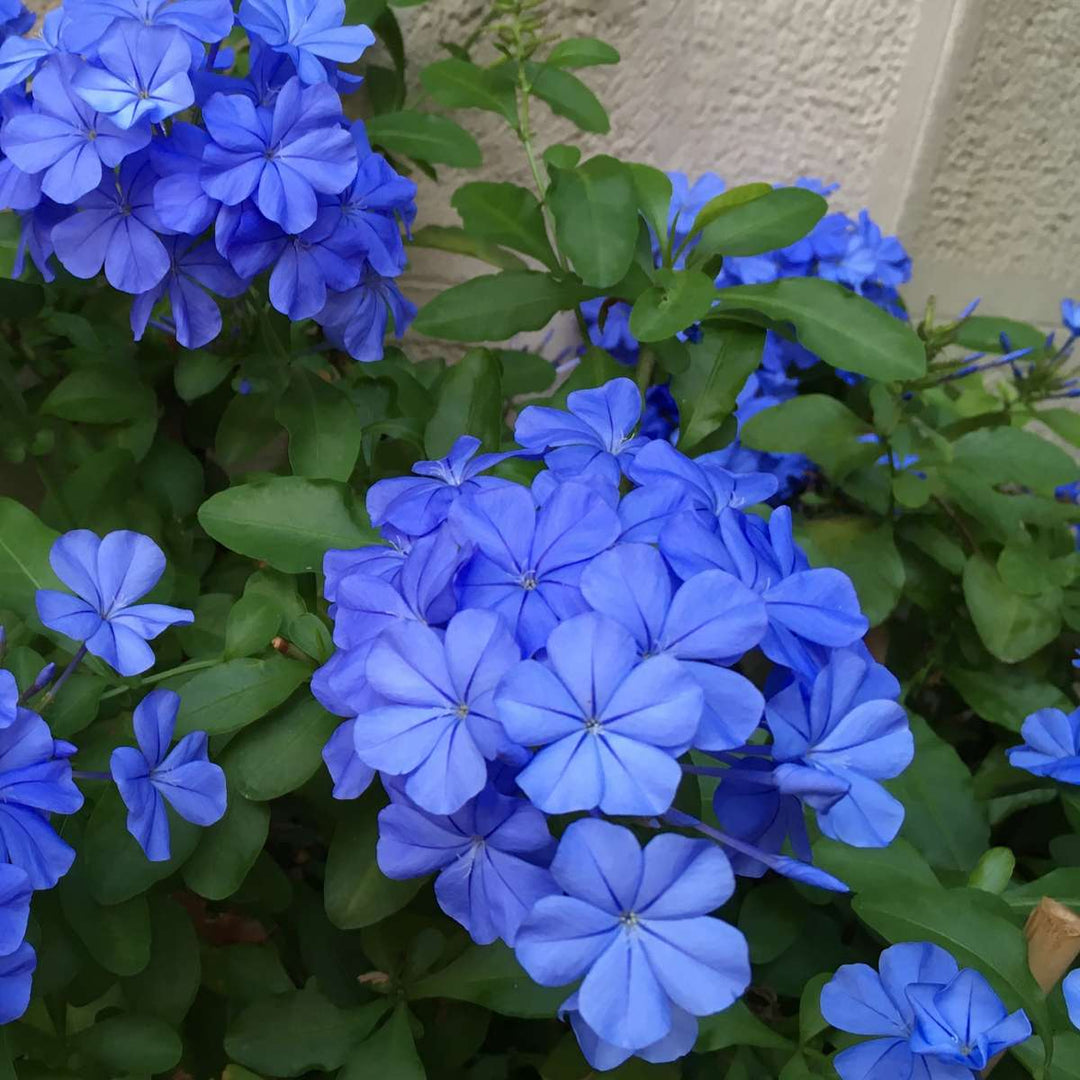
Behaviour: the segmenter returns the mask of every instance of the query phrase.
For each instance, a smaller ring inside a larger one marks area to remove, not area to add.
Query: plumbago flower
[[[1007,751],[1010,763],[1015,767],[1068,784],[1080,784],[1080,708],[1067,715],[1059,709],[1045,708],[1032,713],[1024,720],[1021,731],[1025,743]]]
[[[323,571],[336,651],[312,679],[313,693],[342,720],[322,753],[339,799],[357,798],[378,774],[391,802],[379,816],[378,865],[395,879],[436,873],[436,900],[480,942],[511,942],[525,971],[544,986],[570,985],[562,1010],[594,1068],[611,1068],[635,1055],[652,1062],[672,1061],[693,1047],[698,1017],[725,1009],[750,980],[745,940],[712,914],[731,896],[734,873],[756,876],[772,871],[820,888],[844,890],[843,883],[812,865],[806,816],[813,811],[822,833],[853,846],[885,846],[896,835],[904,810],[880,785],[911,761],[912,741],[894,679],[859,641],[867,626],[850,581],[837,570],[810,567],[791,536],[790,516],[777,509],[768,523],[746,509],[777,489],[774,476],[735,475],[710,453],[692,461],[667,442],[635,434],[640,402],[625,379],[569,398],[570,412],[531,406],[522,412],[517,432],[526,449],[480,454],[480,441],[462,436],[443,460],[417,463],[411,476],[380,480],[367,490],[368,513],[387,543],[326,554]],[[532,488],[484,472],[514,452],[546,459]],[[682,788],[688,772],[714,783],[715,821],[695,818],[680,808],[701,795]],[[661,831],[646,847],[605,814]],[[548,827],[546,814],[580,818]]]

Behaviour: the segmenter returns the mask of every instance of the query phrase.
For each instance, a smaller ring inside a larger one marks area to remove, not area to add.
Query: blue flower
[[[203,119],[212,141],[204,150],[202,182],[206,194],[232,207],[253,196],[261,213],[291,234],[299,234],[315,222],[318,210],[317,193],[336,194],[344,190],[356,176],[357,158],[354,142],[341,123],[341,104],[338,95],[325,83],[306,87],[293,77],[279,91],[272,110],[257,107],[243,94],[214,94],[203,109]]]
[[[33,210],[42,200],[40,174],[28,174],[19,169],[10,158],[0,158],[0,206],[18,211]],[[19,92],[0,93],[0,124],[7,123],[12,117],[33,113],[29,99]]]
[[[59,35],[64,16],[63,8],[56,8],[45,14],[41,35],[28,37],[9,36],[0,45],[0,92],[20,85],[35,74],[44,60],[59,51]]]
[[[469,493],[451,506],[448,524],[460,541],[472,543],[477,551],[462,570],[458,583],[461,606],[490,608],[502,614],[528,656],[541,647],[559,621],[588,610],[578,584],[586,562],[612,544],[621,530],[616,514],[603,499],[578,482],[562,484],[538,512],[527,489],[511,485]]]
[[[511,739],[523,746],[543,746],[519,774],[517,784],[541,810],[553,814],[597,808],[609,814],[659,814],[670,807],[682,775],[676,758],[690,746],[696,734],[704,702],[701,688],[670,656],[655,656],[641,661],[634,639],[620,624],[592,611],[560,623],[547,638],[546,664],[528,659],[510,670],[496,694],[497,717]]]
[[[446,457],[437,460],[416,462],[411,468],[415,476],[383,479],[370,486],[366,496],[366,508],[373,526],[380,527],[388,525],[408,535],[421,536],[445,523],[452,505],[464,493],[506,486],[507,481],[479,475],[506,459],[516,456],[518,452],[476,454],[482,443],[475,437],[464,435],[457,438]]]
[[[520,412],[515,425],[515,441],[530,451],[544,453],[547,466],[560,479],[594,474],[616,486],[636,453],[648,440],[631,435],[640,418],[642,404],[640,392],[631,380],[619,377],[599,388],[575,391],[568,395],[565,410],[529,405]]]
[[[322,757],[333,782],[332,794],[335,799],[346,800],[358,798],[369,786],[375,775],[375,770],[363,762],[356,753],[354,735],[355,719],[350,719],[339,725],[329,739],[322,752]],[[313,676],[312,692],[324,707],[328,707],[325,698],[325,681],[322,694]],[[338,657],[346,657],[347,653],[339,652],[321,670],[324,674],[321,678],[326,679],[326,669]],[[372,691],[370,696],[377,697]]]
[[[1061,304],[1061,315],[1063,324],[1069,331],[1072,336],[1080,336],[1080,303],[1073,299],[1062,299]],[[3,51],[0,47],[0,60],[3,55]]]
[[[102,180],[103,166],[111,170],[131,154],[145,147],[150,141],[150,124],[144,123],[125,129],[95,111],[74,91],[73,78],[81,63],[77,56],[57,55],[50,59],[35,76],[33,86],[34,111],[13,117],[4,124],[0,137],[0,148],[24,173],[42,173],[41,184],[43,194],[59,203],[71,204],[96,188]]]
[[[357,755],[366,765],[403,778],[405,794],[420,807],[434,814],[453,814],[484,787],[487,777],[486,761],[513,750],[495,717],[494,692],[501,678],[520,658],[520,650],[500,618],[489,611],[461,611],[450,620],[444,639],[419,622],[404,621],[386,630],[372,648],[367,667],[368,682],[386,703],[359,715],[353,731]]]
[[[154,207],[163,226],[170,230],[195,236],[201,234],[213,223],[221,204],[206,194],[200,179],[204,151],[210,137],[199,127],[180,121],[173,121],[168,136],[155,139],[150,148],[151,160],[158,177],[153,193]]]
[[[766,722],[773,735],[773,755],[776,761],[789,764],[789,782],[799,783],[801,776],[812,789],[821,782],[816,772],[848,785],[847,794],[816,806],[818,825],[826,836],[857,847],[887,847],[903,823],[904,806],[877,782],[896,776],[906,768],[914,756],[914,743],[903,708],[896,701],[900,686],[886,669],[853,650],[837,650],[809,688],[797,679],[766,702]]]
[[[209,826],[221,819],[226,809],[226,779],[222,769],[208,760],[207,735],[201,731],[190,732],[169,750],[181,698],[173,691],[158,689],[146,695],[134,711],[134,727],[138,748],[122,746],[112,752],[109,771],[128,810],[127,829],[140,845],[150,861],[167,861],[170,856],[169,822],[165,806],[166,800],[181,818],[200,826]]]
[[[765,608],[759,596],[722,571],[707,571],[693,577],[673,593],[669,572],[660,553],[645,544],[627,543],[599,555],[583,572],[581,586],[586,601],[596,610],[618,622],[632,634],[641,656],[665,655],[679,661],[684,672],[697,682],[704,693],[704,707],[694,745],[705,750],[731,749],[743,745],[757,727],[765,704],[759,691],[743,676],[707,661],[731,663],[756,646],[767,628]]]
[[[823,257],[818,267],[818,275],[824,279],[839,282],[858,292],[871,282],[889,287],[895,287],[907,281],[911,275],[911,260],[897,237],[884,237],[880,228],[870,217],[868,211],[862,210],[857,222],[851,225],[843,251],[835,256]]]
[[[706,204],[726,190],[726,182],[713,172],[705,172],[691,185],[687,176],[679,172],[668,172],[668,176],[672,183],[672,197],[669,209],[668,226],[673,235],[673,240],[676,247],[686,238],[697,216]]]
[[[1080,1028],[1080,968],[1070,972],[1063,981],[1062,987],[1069,1018],[1074,1027]]]
[[[83,805],[83,796],[74,783],[66,755],[68,746],[57,746],[45,721],[29,709],[19,709],[15,722],[0,730],[0,861],[14,864],[26,873],[33,889],[50,889],[70,869],[75,853],[57,834],[48,822],[48,813],[73,814]]]
[[[0,957],[0,1024],[6,1024],[18,1019],[26,1012],[30,999],[33,973],[36,967],[36,953],[28,943],[23,942],[12,953]]]
[[[793,541],[790,508],[778,507],[767,523],[752,515],[726,511],[720,514],[718,532],[713,532],[691,515],[678,515],[665,525],[660,535],[660,548],[675,573],[685,581],[706,569],[722,569],[739,578],[744,585],[762,594],[770,626],[760,646],[769,658],[812,679],[826,661],[830,649],[853,645],[867,632],[868,620],[862,615],[852,581],[842,572],[832,568],[810,569],[805,556]]]
[[[12,673],[0,668],[0,728],[5,728],[14,723],[17,717],[18,700],[20,695],[18,685]]]
[[[76,530],[58,537],[50,552],[50,564],[60,580],[77,595],[42,589],[36,593],[37,613],[46,627],[85,643],[86,649],[125,676],[137,675],[152,666],[155,656],[147,643],[173,624],[191,623],[194,618],[192,611],[159,604],[135,604],[155,586],[165,568],[165,555],[151,538],[129,531],[110,532],[102,539],[89,530]]]
[[[358,285],[344,293],[329,293],[325,307],[314,317],[323,327],[328,339],[343,348],[352,358],[361,362],[373,362],[383,359],[384,340],[391,327],[396,338],[401,338],[417,313],[417,307],[401,293],[393,278],[381,275],[371,267],[366,267]]]
[[[1080,505],[1080,479],[1067,484],[1061,485],[1055,488],[1055,498],[1062,501]]]
[[[33,889],[27,873],[18,866],[8,863],[0,863],[0,956],[6,957],[19,948],[25,938]]]
[[[235,20],[230,0],[65,0],[66,15],[61,36],[65,48],[74,53],[88,53],[116,22],[135,21],[146,26],[166,26],[180,29],[191,42],[193,58],[203,53],[197,42],[219,42],[229,34]]]
[[[544,986],[560,986],[583,977],[575,1002],[582,1019],[600,1039],[631,1052],[651,1046],[671,1034],[679,1010],[699,1017],[725,1009],[741,996],[750,981],[747,945],[740,932],[708,914],[727,901],[735,883],[726,857],[715,845],[671,834],[658,836],[642,851],[630,830],[592,818],[572,823],[564,833],[550,870],[567,895],[542,898],[519,929],[515,949],[519,961],[533,979]]]
[[[604,297],[598,297],[584,302],[581,306],[581,311],[586,322],[591,343],[609,352],[621,363],[636,364],[639,354],[639,344],[629,328],[629,319],[632,308],[630,304]],[[600,324],[601,314],[604,321]]]
[[[136,341],[141,340],[155,304],[168,293],[177,342],[186,348],[197,349],[215,339],[221,331],[222,323],[219,308],[207,290],[225,297],[241,296],[251,284],[235,272],[209,241],[201,242],[188,236],[165,237],[163,244],[169,259],[169,270],[157,285],[136,297],[131,310],[131,328]]]
[[[34,25],[35,19],[34,13],[30,11],[18,0],[4,0],[0,5],[0,39],[4,39],[12,35],[19,35],[31,30]]]
[[[355,62],[376,39],[367,26],[342,26],[347,8],[343,0],[242,0],[239,10],[239,22],[250,32],[265,41],[271,48],[292,60],[302,81],[306,83],[318,83],[327,81],[327,72],[323,60],[341,63]]]
[[[191,55],[183,34],[172,28],[145,26],[127,20],[115,25],[97,46],[96,64],[82,67],[74,73],[72,84],[79,96],[102,115],[109,116],[120,128],[129,129],[144,118],[156,124],[194,104],[194,92],[188,74]]]
[[[521,799],[504,796],[489,786],[450,816],[436,816],[417,806],[390,785],[392,803],[380,812],[377,858],[381,871],[392,879],[406,879],[437,872],[435,896],[443,911],[462,925],[479,944],[488,944],[500,938],[513,946],[519,926],[537,901],[560,890],[545,865],[540,864],[552,843],[544,814]]]
[[[11,275],[16,278],[21,277],[25,267],[26,256],[29,255],[35,266],[46,282],[54,282],[56,274],[51,262],[54,252],[52,233],[54,227],[74,212],[70,207],[58,204],[47,198],[43,198],[32,210],[21,215],[21,226],[19,242]]]
[[[67,270],[76,277],[88,279],[97,275],[104,265],[106,279],[117,290],[139,295],[157,286],[170,270],[169,254],[157,233],[161,226],[154,209],[153,194],[156,177],[147,155],[139,154],[124,161],[118,175],[106,173],[97,189],[83,196],[78,203],[78,211],[53,228],[52,238],[58,258]]]
[[[1065,783],[1080,784],[1080,708],[1067,715],[1061,709],[1045,708],[1032,713],[1024,721],[1020,731],[1025,743],[1007,750],[1010,764],[1039,776],[1044,776]]]

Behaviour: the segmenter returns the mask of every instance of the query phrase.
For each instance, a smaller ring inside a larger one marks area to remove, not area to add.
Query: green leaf
[[[940,886],[933,870],[920,853],[910,842],[902,838],[895,839],[887,848],[857,849],[827,838],[820,838],[813,844],[814,864],[844,881],[854,893],[871,892],[886,892],[892,889],[902,890],[912,885],[929,888]]]
[[[1080,447],[1080,413],[1069,409],[1046,409],[1038,412],[1035,418],[1047,426],[1058,436],[1076,447]]]
[[[722,208],[704,228],[699,242],[692,252],[693,264],[699,264],[715,254],[726,256],[749,256],[777,250],[793,243],[808,233],[826,213],[828,205],[825,199],[811,191],[796,187],[783,187],[769,190],[755,199]]]
[[[741,1000],[722,1012],[706,1017],[699,1021],[699,1034],[693,1050],[698,1053],[708,1053],[734,1046],[751,1046],[765,1049],[792,1050],[792,1042],[757,1018]]]
[[[976,472],[987,486],[1009,483],[1015,483],[1053,498],[1056,487],[1076,480],[1077,464],[1067,452],[1033,432],[1008,426],[1000,426],[972,431],[956,440],[953,446],[953,465]]]
[[[504,349],[497,351],[501,367],[501,380],[503,397],[509,399],[524,394],[541,393],[550,389],[556,377],[555,367],[550,361],[535,353],[525,351]]]
[[[133,976],[144,970],[150,961],[151,943],[150,915],[145,894],[135,896],[121,903],[107,906],[97,903],[91,894],[88,868],[77,859],[58,887],[60,902],[66,920],[97,963],[107,971],[120,976]]]
[[[482,68],[465,60],[450,58],[430,64],[421,71],[421,82],[425,90],[439,103],[450,108],[477,108],[501,114],[512,126],[517,124],[517,117],[514,84],[490,69]]]
[[[630,331],[642,342],[660,341],[684,330],[708,314],[717,296],[717,291],[711,278],[697,270],[660,270],[654,275],[656,283],[642,292],[634,304],[630,318]]]
[[[161,895],[152,895],[150,899],[151,949],[149,964],[140,973],[123,980],[125,997],[132,1011],[141,1014],[155,1016],[172,1025],[179,1025],[187,1014],[199,990],[201,969],[199,945],[191,919],[184,908],[174,899]]]
[[[542,329],[559,311],[571,309],[594,293],[575,280],[559,280],[549,274],[533,271],[510,271],[499,274],[482,276],[446,290],[422,308],[414,323],[414,329],[429,336],[457,341],[504,341],[520,331]]]
[[[289,433],[289,459],[294,474],[317,479],[323,478],[345,482],[349,480],[360,453],[362,430],[356,410],[349,399],[339,387],[302,368],[295,368],[288,387],[276,406],[276,418]]]
[[[171,857],[163,862],[151,862],[127,829],[127,810],[114,786],[109,786],[99,799],[87,824],[79,854],[86,866],[90,892],[96,902],[105,905],[116,905],[145,892],[155,883],[169,876],[186,861],[198,842],[201,830],[168,809]]]
[[[1006,847],[999,846],[990,849],[983,854],[969,876],[968,882],[970,886],[996,895],[1002,893],[1009,883],[1016,866],[1016,859],[1012,850]]]
[[[502,245],[530,256],[552,269],[558,269],[558,261],[551,247],[540,205],[535,196],[525,188],[509,183],[474,182],[460,186],[451,198],[451,204],[461,217],[466,233],[490,244]]]
[[[1080,1080],[1080,1036],[1073,1031],[1053,1036],[1053,1049],[1052,1064],[1047,1080]],[[1045,1049],[1039,1044],[1029,1039],[1021,1044],[1011,1047],[1010,1052],[1027,1070],[1031,1076],[1042,1078],[1045,1064]]]
[[[55,531],[47,527],[29,510],[13,499],[0,496],[0,596],[3,607],[13,611],[37,625],[35,594],[38,589],[61,589],[65,588],[52,570],[48,559],[51,546],[58,536]]]
[[[981,641],[995,657],[1007,663],[1016,663],[1029,657],[1057,637],[1061,626],[1062,596],[1060,589],[1054,587],[1034,596],[1019,594],[1007,586],[992,563],[980,554],[968,559],[963,576],[964,598]]]
[[[179,1063],[182,1052],[182,1042],[172,1027],[155,1017],[132,1014],[121,1014],[99,1021],[75,1038],[75,1047],[115,1073],[158,1074],[168,1072]]]
[[[547,64],[554,67],[579,69],[591,66],[617,64],[620,60],[620,54],[615,48],[600,40],[590,37],[573,37],[557,42],[546,59]]]
[[[61,692],[49,705],[48,715],[49,725],[55,738],[68,738],[89,726],[97,717],[100,699],[109,684],[98,676],[78,671],[65,682]]]
[[[411,1029],[409,1009],[405,1004],[398,1004],[387,1021],[370,1036],[352,1050],[344,1067],[338,1075],[338,1080],[370,1080],[375,1077],[385,1080],[425,1080],[426,1073],[416,1049]]]
[[[601,103],[587,86],[569,72],[549,64],[526,61],[525,71],[534,95],[544,101],[555,114],[567,118],[584,131],[605,135],[610,129],[610,121]]]
[[[689,236],[700,232],[720,216],[738,207],[769,194],[774,190],[769,183],[755,182],[730,188],[709,200],[699,211],[690,225]]]
[[[378,836],[377,815],[380,803],[377,793],[371,790],[366,796],[347,805],[334,831],[327,858],[324,886],[324,899],[327,915],[338,928],[348,930],[371,926],[404,907],[425,884],[424,878],[395,881],[383,875],[378,866],[375,855]]]
[[[203,831],[198,847],[183,868],[184,883],[196,893],[210,900],[222,900],[233,895],[241,886],[266,842],[270,816],[269,808],[262,803],[249,801],[230,784],[226,813],[222,819]]]
[[[635,163],[630,163],[625,166],[629,169],[634,185],[639,209],[665,248],[668,242],[668,218],[673,189],[671,181],[664,172],[651,166]]]
[[[881,381],[918,378],[926,372],[926,358],[922,342],[906,324],[840,285],[814,278],[786,278],[769,284],[736,286],[718,291],[719,309],[725,313],[749,309],[781,324],[790,323],[799,343],[834,367],[862,374]]]
[[[743,425],[740,436],[744,444],[755,449],[778,453],[802,453],[821,466],[833,481],[840,481],[855,468],[873,461],[880,455],[881,446],[859,442],[860,437],[871,433],[871,428],[836,398],[823,394],[804,394],[757,412]]]
[[[230,609],[225,625],[225,659],[231,659],[248,656],[261,651],[267,647],[280,628],[281,614],[277,607],[268,597],[254,593],[240,598]]]
[[[288,574],[321,569],[324,553],[330,548],[354,549],[378,541],[377,535],[370,529],[360,508],[354,504],[351,492],[338,482],[297,477],[274,477],[235,486],[214,495],[199,508],[198,521],[210,536],[232,551],[262,561]]]
[[[689,368],[672,379],[671,391],[679,407],[680,425],[679,447],[684,452],[688,452],[715,432],[734,411],[737,397],[749,376],[760,364],[764,335],[762,331],[751,327],[733,327],[721,329],[706,327],[701,340],[688,346]]]
[[[989,832],[985,806],[976,799],[970,772],[953,747],[937,735],[921,717],[908,715],[916,745],[914,760],[899,777],[885,783],[886,788],[905,805],[905,817],[901,833],[936,870],[969,873],[988,846]]]
[[[1006,890],[1002,895],[1002,899],[1014,910],[1026,915],[1045,897],[1052,898],[1076,911],[1080,911],[1080,867],[1059,867],[1032,881]]]
[[[212,353],[204,350],[182,350],[177,358],[174,370],[174,384],[178,395],[186,402],[191,402],[211,392],[224,381],[232,369],[235,361],[231,356]]]
[[[555,408],[564,408],[568,395],[575,390],[598,387],[612,379],[626,376],[626,366],[618,362],[606,351],[597,347],[589,347],[577,365],[545,404]]]
[[[228,661],[195,674],[174,688],[180,693],[181,703],[175,734],[179,738],[191,732],[200,730],[212,735],[236,731],[261,718],[288,698],[298,686],[310,676],[311,669],[298,661],[273,656],[269,659],[242,658]]]
[[[752,901],[743,904],[740,909],[737,924],[748,942],[751,964],[767,964],[779,958],[797,939],[804,920],[806,902],[784,881],[768,881],[755,888]]]
[[[365,1032],[361,1019],[365,1009],[371,1014],[372,1005],[351,1010],[339,1009],[314,988],[285,993],[251,1004],[230,1022],[224,1041],[225,1050],[232,1059],[267,1076],[280,1077],[296,1077],[312,1070],[332,1071],[340,1067],[346,1060],[353,1045]],[[385,1010],[385,1003],[377,1002],[378,1006]]]
[[[970,317],[957,329],[955,343],[967,349],[1002,354],[1012,350],[1024,348],[1041,349],[1045,342],[1045,333],[1029,323],[1003,317],[976,315]],[[1010,339],[1007,348],[1001,341],[1002,332]]]
[[[566,996],[566,988],[546,988],[532,982],[518,963],[512,950],[500,942],[486,946],[473,945],[443,969],[427,976],[409,988],[409,998],[416,999],[444,997],[480,1005],[502,1015],[524,1018],[552,1018]]]
[[[428,225],[418,230],[413,234],[411,246],[427,248],[468,256],[505,270],[526,270],[528,265],[523,260],[499,247],[469,234],[463,228]]]
[[[604,288],[612,287],[625,276],[632,262],[638,237],[637,194],[632,174],[626,165],[611,156],[601,155],[592,158],[572,170],[555,170],[555,179],[547,197],[555,221],[559,247],[569,257],[576,272],[586,285]]]
[[[75,370],[63,378],[45,399],[40,409],[43,414],[73,421],[95,424],[113,424],[155,413],[157,404],[154,394],[128,372],[95,366]]]
[[[860,918],[890,943],[930,941],[949,951],[963,967],[970,967],[985,975],[1010,1008],[1022,1005],[1041,1034],[1045,1034],[1048,1026],[1047,1008],[1042,995],[1028,968],[1026,943],[1022,930],[1010,921],[1007,908],[1000,900],[980,891],[966,888],[943,890],[911,886],[900,892],[867,893],[855,898],[853,908]]]
[[[322,765],[321,751],[341,720],[325,711],[319,703],[303,694],[241,732],[229,745],[221,761],[236,789],[247,799],[265,801],[282,796],[300,788]]]
[[[901,597],[905,581],[905,569],[893,539],[892,526],[886,522],[879,524],[877,518],[845,516],[807,520],[799,523],[798,538],[813,566],[831,566],[842,570],[852,578],[863,611],[873,627],[883,622],[893,610]]]
[[[40,311],[44,305],[45,297],[44,289],[39,284],[14,280],[5,273],[5,277],[0,282],[0,317],[22,320],[30,319]]]
[[[447,369],[438,387],[438,403],[434,414],[426,426],[424,436],[425,449],[432,460],[445,456],[460,435],[467,434],[479,438],[485,450],[494,451],[499,447],[502,425],[501,365],[496,355],[488,349],[472,349],[458,363]]]
[[[365,123],[370,143],[384,148],[394,154],[402,154],[425,162],[467,168],[478,167],[482,162],[481,150],[475,140],[466,130],[447,118],[409,110],[386,113],[371,118]]]
[[[1069,713],[1074,707],[1067,695],[1051,683],[1021,668],[1000,665],[977,671],[949,665],[944,670],[946,679],[981,719],[1019,734],[1024,718],[1040,708],[1057,708]]]
[[[799,1043],[806,1044],[827,1029],[829,1025],[822,1015],[820,1004],[821,993],[824,987],[833,977],[832,972],[823,972],[810,980],[806,985],[800,999],[799,1020]]]

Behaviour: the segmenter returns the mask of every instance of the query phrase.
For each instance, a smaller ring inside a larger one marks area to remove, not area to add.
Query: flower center
[[[139,88],[137,97],[141,100],[148,100],[150,97],[150,93],[148,89],[144,88]]]
[[[640,921],[638,913],[631,911],[621,913],[619,921],[623,928],[628,931],[634,931],[638,928]]]
[[[598,717],[592,716],[585,719],[585,729],[587,733],[594,736],[600,734],[602,727],[602,722]]]
[[[463,720],[469,715],[469,705],[465,702],[461,702],[455,707],[454,714],[457,720]]]
[[[527,591],[535,590],[538,586],[538,578],[535,570],[528,570],[521,575],[520,580],[521,587]]]

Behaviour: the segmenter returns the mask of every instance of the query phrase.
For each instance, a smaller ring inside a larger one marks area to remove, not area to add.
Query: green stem
[[[146,685],[156,683],[175,676],[201,670],[218,665],[222,662],[220,658],[190,661],[168,670],[143,678],[139,686],[122,686],[106,692],[102,695],[101,700],[114,697],[131,690],[136,690]]]
[[[651,384],[655,366],[655,355],[650,348],[641,349],[637,366],[636,382],[644,402],[646,392]]]

